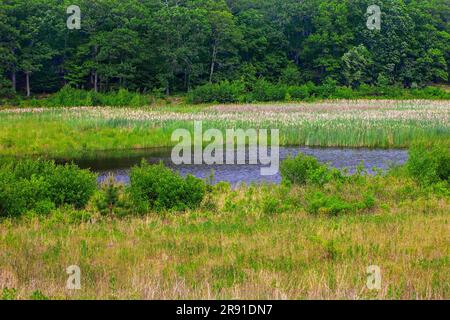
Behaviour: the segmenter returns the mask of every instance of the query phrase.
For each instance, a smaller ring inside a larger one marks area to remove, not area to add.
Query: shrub
[[[273,84],[263,79],[259,79],[254,83],[252,87],[252,91],[250,95],[252,101],[259,101],[263,102],[272,101],[284,101],[287,93],[288,93],[287,86],[283,84]]]
[[[262,212],[267,215],[272,215],[277,213],[281,211],[281,206],[280,201],[276,198],[270,195],[266,195],[262,200]]]
[[[166,209],[171,210],[182,211],[188,209],[193,209],[199,206],[202,201],[206,191],[205,183],[201,180],[189,175],[185,179],[177,173],[166,167],[161,163],[158,165],[150,165],[143,161],[140,166],[137,166],[132,169],[130,175],[130,185],[129,190],[133,199],[139,203],[145,202],[149,207],[158,211]]]
[[[291,97],[294,100],[305,100],[309,98],[310,96],[310,87],[306,85],[301,85],[303,86],[290,86],[287,88],[287,92]]]
[[[115,213],[116,209],[120,204],[120,196],[122,192],[122,185],[116,183],[113,175],[109,175],[106,179],[101,185],[101,189],[97,194],[94,200],[95,205],[101,214],[105,215],[107,214],[112,215]]]
[[[416,143],[409,149],[409,158],[407,164],[407,168],[410,175],[422,184],[432,184],[444,181],[450,182],[450,149],[448,145],[449,144],[436,142],[437,143]]]
[[[373,208],[375,204],[375,200],[373,196],[369,194],[365,194],[362,201],[353,202],[349,202],[344,200],[338,196],[334,195],[330,196],[324,194],[320,192],[317,192],[308,197],[308,202],[307,211],[312,214],[317,214],[321,213],[335,216],[341,213],[352,212],[359,210],[369,209]]]
[[[336,93],[337,87],[337,82],[331,78],[327,78],[322,84],[322,85],[315,87],[314,91],[313,91],[315,95],[316,96],[320,98],[325,98],[323,99],[334,97],[332,96]]]
[[[47,199],[43,200],[41,200],[36,203],[34,207],[34,211],[39,215],[47,215],[51,213],[52,211],[56,209],[56,208],[55,204],[51,201]]]
[[[77,208],[81,208],[85,206],[96,189],[96,176],[86,170],[80,170],[77,166],[68,164],[63,166],[56,165],[52,162],[37,160],[24,160],[16,163],[3,165],[0,169],[0,216],[18,216],[29,210],[33,210],[37,213],[46,214],[55,208],[54,207],[66,204],[71,205]]]
[[[24,107],[66,107],[89,106],[130,106],[137,107],[149,105],[151,101],[151,96],[142,94],[135,92],[131,92],[126,89],[122,88],[117,91],[113,91],[106,93],[76,89],[67,85],[61,89],[61,90],[45,99],[31,99],[20,101],[20,105]]]
[[[86,205],[96,189],[97,185],[97,176],[87,170],[80,170],[75,164],[67,164],[63,166],[54,166],[53,172],[46,178],[49,184],[50,198],[57,206],[65,204],[72,205],[76,208],[82,208]]]
[[[331,169],[326,165],[321,164],[313,157],[307,156],[301,153],[300,153],[294,158],[289,157],[281,163],[280,170],[283,182],[284,183],[289,184],[304,185],[308,183],[322,185],[334,179],[342,180],[343,176],[342,173],[336,169]]]
[[[48,183],[41,177],[32,176],[30,179],[16,179],[11,169],[7,167],[0,170],[0,216],[18,216],[29,210],[34,209],[38,202],[49,198]]]
[[[225,103],[238,102],[242,96],[245,92],[245,84],[240,81],[235,81],[231,82],[227,81],[223,81],[223,82],[211,84],[211,83],[201,86],[197,87],[188,94],[187,100],[191,103],[210,103],[214,102]]]

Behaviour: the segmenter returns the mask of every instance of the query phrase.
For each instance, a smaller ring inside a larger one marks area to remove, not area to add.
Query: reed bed
[[[194,121],[202,121],[205,129],[216,128],[224,130],[228,128],[255,128],[280,129],[282,145],[302,145],[309,146],[405,148],[417,139],[447,139],[450,135],[450,104],[446,101],[427,101],[423,100],[411,101],[326,101],[315,104],[221,105],[192,108],[186,106],[187,113],[181,107],[135,108],[84,107],[52,109],[9,109],[0,111],[0,155],[27,154],[49,154],[70,155],[81,154],[87,151],[121,149],[133,149],[172,146],[171,133],[178,128],[192,129]]]

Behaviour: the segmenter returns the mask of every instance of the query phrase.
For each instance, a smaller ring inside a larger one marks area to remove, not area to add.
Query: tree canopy
[[[333,80],[340,84],[354,87],[363,84],[401,84],[407,87],[435,82],[448,82],[450,59],[450,8],[448,0],[169,0],[76,0],[0,0],[0,95],[12,94],[16,91],[29,94],[55,92],[67,84],[79,88],[107,91],[122,88],[142,92],[158,91],[168,93],[185,92],[198,85],[226,80],[244,79],[250,81],[260,78],[273,82],[300,84],[310,81],[317,83]],[[371,30],[365,25],[369,16],[367,9],[371,4],[381,7],[381,30]],[[66,11],[71,4],[81,8],[81,29],[69,29],[65,23],[69,16]]]

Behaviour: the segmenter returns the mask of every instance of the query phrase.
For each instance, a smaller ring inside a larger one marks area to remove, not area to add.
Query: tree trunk
[[[214,44],[213,51],[211,65],[210,69],[210,73],[209,82],[212,83],[213,76],[214,72],[215,62],[216,64],[217,50],[217,46],[215,45]]]
[[[30,97],[31,96],[30,83],[30,72],[26,72],[25,75],[26,73],[26,87],[27,97]]]
[[[14,71],[12,71],[11,79],[12,81],[12,86],[13,92],[16,92],[16,72]]]
[[[98,75],[96,70],[94,73],[94,91],[97,92],[98,92]]]

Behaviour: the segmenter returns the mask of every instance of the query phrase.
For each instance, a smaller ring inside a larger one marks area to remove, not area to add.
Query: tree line
[[[185,92],[200,85],[228,80],[254,81],[258,79],[295,85],[311,82],[318,84],[331,80],[346,86],[399,84],[406,87],[419,86],[430,83],[448,82],[450,59],[450,6],[447,0],[23,0],[0,0],[0,95],[5,96],[19,93],[27,95],[56,92],[66,85],[76,88],[105,92],[122,88],[138,92],[158,92],[167,94]],[[370,30],[366,24],[368,18],[367,7],[377,4],[381,10],[381,30]],[[81,11],[81,29],[69,29],[66,24],[68,17],[66,10],[70,5],[78,5]]]

